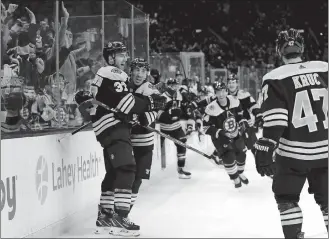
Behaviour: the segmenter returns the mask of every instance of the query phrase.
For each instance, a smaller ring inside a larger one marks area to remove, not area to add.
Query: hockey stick
[[[81,126],[77,129],[68,134],[66,134],[60,138],[59,137],[58,142],[60,142],[60,141],[68,136],[72,136],[77,133],[84,129],[92,124],[92,122],[89,122]]]
[[[174,143],[191,150],[209,159],[212,159],[212,157],[182,142],[164,133],[149,126],[145,126],[141,125],[143,127],[147,129],[152,132],[156,133],[163,137],[168,139],[174,142]],[[116,113],[117,111],[102,103],[94,99],[92,99],[85,102],[88,103],[94,104],[102,107],[111,112]]]

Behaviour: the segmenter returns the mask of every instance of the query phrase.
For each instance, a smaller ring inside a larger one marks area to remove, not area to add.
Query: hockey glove
[[[125,123],[131,123],[132,119],[132,116],[126,114],[117,109],[113,110],[113,111],[115,118]]]
[[[248,122],[245,120],[241,120],[239,123],[239,130],[241,135],[243,135],[247,129],[248,127],[249,129],[249,125]]]
[[[264,122],[263,119],[263,115],[259,113],[257,116],[256,114],[254,126],[258,128],[261,128],[262,127]]]
[[[277,146],[276,142],[270,139],[264,138],[260,138],[254,145],[253,151],[254,153],[256,164],[256,168],[258,173],[262,176],[270,176],[274,174],[276,169],[275,164],[273,157],[274,152]]]
[[[155,94],[150,95],[152,96],[148,96],[148,98],[150,102],[149,109],[148,111],[152,111],[163,110],[165,108],[167,99],[163,96]]]

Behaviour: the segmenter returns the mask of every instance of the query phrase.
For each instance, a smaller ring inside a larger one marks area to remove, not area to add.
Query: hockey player
[[[256,133],[258,132],[258,128],[262,123],[262,117],[259,106],[249,92],[239,89],[238,84],[238,77],[234,74],[230,74],[227,80],[227,83],[229,94],[233,96],[240,101],[241,106],[243,111],[244,118],[248,120],[249,126],[243,136],[245,140],[246,145],[248,149],[252,149],[253,146],[257,139]]]
[[[181,93],[182,97],[181,108],[182,106],[182,113],[181,120],[185,122],[186,124],[185,130],[186,134],[186,135],[190,135],[193,131],[195,127],[196,114],[195,109],[196,111],[196,107],[191,103],[197,100],[197,93],[194,89],[190,88],[191,79],[185,79],[183,80],[182,81],[182,85],[179,86],[179,92]]]
[[[162,132],[169,135],[174,138],[179,140],[184,143],[186,142],[186,137],[181,125],[180,120],[183,112],[181,108],[182,96],[179,90],[179,82],[175,79],[170,78],[167,82],[168,87],[163,94],[167,99],[167,103],[165,108],[162,112],[161,109],[158,114],[158,120],[160,124],[160,128]],[[186,148],[176,144],[177,152],[177,159],[178,159],[177,163],[179,178],[183,179],[187,179],[191,178],[191,173],[184,170],[186,158]],[[164,139],[165,138],[161,137],[161,146],[163,147],[164,143]]]
[[[161,109],[165,103],[165,99],[156,95],[145,96],[129,93],[127,85],[128,76],[123,70],[127,60],[127,48],[120,42],[110,42],[103,48],[103,56],[108,65],[99,69],[92,84],[93,97],[97,100],[115,110],[115,112],[110,112],[101,107],[97,106],[91,111],[91,118],[93,129],[97,139],[103,148],[106,174],[101,187],[101,195],[100,202],[96,224],[98,233],[105,230],[115,235],[132,236],[139,235],[139,226],[131,222],[127,217],[131,208],[132,187],[135,179],[136,163],[133,154],[133,148],[131,144],[131,127],[128,122],[131,114],[141,114],[145,112]],[[78,92],[75,98],[77,103],[80,104],[90,97],[82,92]]]
[[[157,111],[151,111],[149,112],[145,112],[138,115],[138,120],[141,125],[135,125],[132,127],[131,138],[133,149],[135,159],[137,168],[135,180],[132,187],[132,199],[131,206],[133,206],[137,197],[138,192],[140,187],[142,183],[142,179],[149,179],[150,175],[152,160],[154,144],[154,133],[141,126],[146,125],[153,125],[154,128],[154,122],[157,116]],[[132,61],[130,65],[131,73],[131,81],[129,87],[130,91],[137,94],[141,94],[145,96],[149,96],[153,94],[160,94],[159,92],[150,82],[146,81],[149,70],[149,65],[143,58],[137,58]]]
[[[229,95],[225,83],[218,82],[213,85],[216,93],[217,99],[211,102],[205,109],[204,123],[205,133],[211,136],[213,144],[222,157],[225,169],[227,172],[231,180],[233,180],[235,187],[238,188],[242,186],[241,182],[248,185],[249,181],[243,173],[245,165],[246,156],[245,152],[246,150],[243,138],[239,135],[247,128],[247,121],[243,117],[243,112],[239,100]]]
[[[298,204],[300,198],[300,194],[306,180],[309,182],[309,191],[314,194],[315,201],[321,208],[325,224],[328,231],[328,92],[327,88],[328,82],[328,62],[314,61],[302,62],[302,56],[304,49],[304,40],[297,30],[291,29],[280,32],[277,39],[277,52],[285,64],[265,75],[262,84],[262,102],[261,109],[264,117],[263,132],[263,137],[258,140],[255,145],[255,153],[257,172],[263,176],[274,174],[272,187],[281,217],[281,222],[285,238],[303,238],[302,226],[303,218],[302,211]],[[272,157],[275,151],[275,165]]]
[[[212,86],[207,86],[205,88],[207,95],[204,96],[201,100],[196,102],[192,102],[193,106],[194,104],[196,108],[198,108],[199,113],[201,113],[196,116],[196,127],[199,132],[202,130],[203,126],[203,115],[205,114],[205,110],[208,104],[209,105],[213,100],[214,102],[217,98],[217,97],[214,91],[214,87]],[[223,161],[217,150],[215,149],[211,156],[212,156],[213,161],[216,165],[223,166]],[[215,81],[214,86],[215,86],[219,83]]]

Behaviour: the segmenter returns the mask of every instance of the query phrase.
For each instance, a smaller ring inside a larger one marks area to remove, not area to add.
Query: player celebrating
[[[164,111],[159,110],[158,119],[160,123],[160,128],[162,132],[169,135],[174,138],[179,140],[184,143],[186,142],[186,137],[181,125],[180,120],[182,113],[181,104],[182,100],[182,96],[179,90],[179,82],[175,79],[170,78],[167,82],[168,87],[163,94],[167,99],[167,103]],[[186,148],[176,144],[177,152],[177,157],[178,161],[177,162],[179,178],[183,179],[187,179],[191,178],[191,173],[184,170],[186,158]],[[164,147],[164,139],[165,138],[161,137],[161,146]]]
[[[142,179],[149,179],[152,161],[153,152],[154,144],[154,133],[141,126],[150,124],[154,125],[153,121],[154,122],[157,116],[157,111],[150,111],[138,115],[138,120],[141,125],[134,125],[132,129],[131,136],[131,140],[135,159],[137,168],[135,180],[132,187],[132,200],[131,205],[133,206],[137,197],[138,192],[140,187],[142,183]],[[158,90],[149,82],[146,80],[149,70],[149,65],[143,58],[137,58],[132,61],[130,65],[131,71],[131,81],[129,87],[131,91],[137,94],[141,94],[145,96],[149,96],[153,94],[160,94]]]
[[[213,144],[222,157],[225,168],[231,180],[233,180],[236,188],[241,187],[241,181],[245,184],[250,183],[243,173],[246,159],[244,139],[239,134],[244,131],[247,126],[247,122],[243,117],[243,112],[239,100],[229,95],[225,83],[216,82],[214,85],[214,89],[216,93],[217,99],[213,101],[206,107],[204,121],[205,133],[211,136]]]
[[[227,80],[227,83],[229,94],[233,96],[240,101],[241,106],[243,110],[243,114],[244,118],[248,120],[249,127],[246,130],[246,131],[243,136],[245,140],[246,145],[248,149],[252,149],[253,146],[257,139],[256,134],[258,130],[258,126],[262,124],[262,116],[258,105],[250,94],[251,93],[239,89],[238,84],[238,79],[236,75],[234,74],[230,74]]]
[[[300,198],[300,194],[306,180],[309,182],[309,191],[314,194],[315,201],[321,208],[326,226],[328,231],[328,93],[327,89],[328,79],[328,62],[314,61],[302,62],[302,56],[304,49],[304,40],[297,30],[291,29],[280,32],[277,39],[277,52],[285,64],[265,75],[262,84],[262,104],[261,109],[264,117],[263,136],[255,143],[255,153],[257,172],[263,176],[270,175],[275,172],[272,187],[281,217],[281,222],[285,238],[302,238],[305,233],[301,232],[303,219],[302,211],[298,204]],[[275,165],[272,157],[275,151]]]
[[[139,226],[131,222],[127,217],[131,208],[132,186],[135,179],[136,164],[133,155],[133,148],[131,144],[130,126],[128,122],[130,114],[138,114],[159,109],[165,104],[165,99],[156,95],[152,95],[148,97],[142,96],[138,96],[128,92],[127,84],[128,76],[123,70],[127,60],[127,48],[120,42],[107,43],[103,50],[103,56],[108,65],[99,69],[93,82],[93,97],[98,101],[114,109],[115,113],[111,112],[99,106],[92,110],[91,119],[96,138],[100,143],[103,148],[106,174],[101,187],[102,191],[96,224],[98,232],[106,230],[115,235],[132,236],[139,235]],[[78,92],[75,98],[77,103],[80,104],[88,98],[83,92]]]

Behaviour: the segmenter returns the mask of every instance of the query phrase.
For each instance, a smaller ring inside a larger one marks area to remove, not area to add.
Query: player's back
[[[286,126],[280,140],[279,148],[277,152],[279,155],[295,159],[306,160],[314,160],[328,157],[328,92],[327,88],[328,80],[328,63],[319,61],[311,61],[284,65],[270,72],[263,77],[262,95],[262,108],[264,119],[264,127]]]

